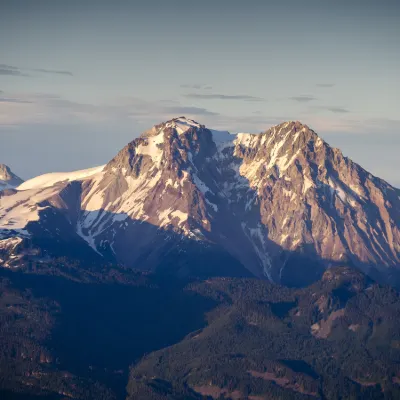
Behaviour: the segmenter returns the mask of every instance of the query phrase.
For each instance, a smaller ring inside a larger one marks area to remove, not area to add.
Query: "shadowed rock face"
[[[68,251],[62,232],[52,221],[52,214],[65,221],[69,238],[74,237],[99,256],[142,269],[156,269],[167,255],[190,257],[191,249],[213,249],[242,265],[253,275],[294,286],[306,284],[316,280],[328,265],[355,265],[369,273],[389,277],[400,267],[400,192],[384,181],[373,176],[322,140],[314,131],[299,122],[287,122],[274,127],[263,133],[230,135],[225,132],[212,131],[194,121],[180,117],[155,126],[127,145],[101,170],[94,174],[79,174],[77,182],[67,182],[67,178],[47,187],[37,187],[3,197],[0,207],[0,234],[7,238],[20,234],[21,230],[39,237],[43,226],[57,236],[59,251]],[[26,218],[27,208],[31,214]]]
[[[23,183],[23,180],[13,173],[10,168],[6,165],[4,164],[0,164],[0,191],[6,189],[11,189],[16,187]]]

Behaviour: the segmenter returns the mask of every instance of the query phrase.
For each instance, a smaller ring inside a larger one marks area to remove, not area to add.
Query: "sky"
[[[374,174],[400,188],[400,110],[400,2],[395,0],[349,0],[345,1],[283,0],[278,1],[258,0],[146,1],[60,0],[0,0],[0,162],[9,165],[15,173],[26,179],[45,172],[77,170],[106,163],[127,143],[155,124],[183,115],[215,129],[257,133],[286,120],[298,120],[310,126],[323,138]]]

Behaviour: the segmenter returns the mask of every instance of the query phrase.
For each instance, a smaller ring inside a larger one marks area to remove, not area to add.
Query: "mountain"
[[[282,123],[260,134],[241,133],[236,135],[210,130],[195,121],[180,117],[155,126],[127,145],[105,166],[67,174],[48,174],[26,182],[16,190],[2,194],[0,206],[0,256],[7,267],[19,265],[29,251],[39,257],[69,256],[80,259],[113,262],[144,270],[153,270],[178,276],[209,276],[214,275],[262,277],[291,286],[302,286],[317,280],[328,266],[352,265],[377,278],[396,283],[400,264],[400,191],[379,178],[375,177],[331,147],[307,126],[296,121]]]
[[[23,183],[23,180],[13,173],[10,168],[6,165],[4,164],[0,164],[0,191],[6,189],[11,189],[16,187]]]

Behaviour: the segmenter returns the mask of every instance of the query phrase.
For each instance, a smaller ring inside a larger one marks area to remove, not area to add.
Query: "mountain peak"
[[[178,123],[186,123],[192,126],[200,127],[202,125],[198,123],[198,122],[184,116],[179,116],[181,117],[177,117],[170,119],[172,120],[167,121],[167,123],[172,121]]]
[[[11,170],[8,166],[4,164],[0,164],[0,179],[6,180],[10,178],[12,173]]]
[[[151,129],[144,132],[139,137],[145,139],[150,137],[157,136],[164,133],[168,128],[176,130],[179,135],[184,133],[188,131],[189,129],[193,128],[198,129],[205,128],[205,126],[200,124],[197,122],[184,116],[176,117],[161,123],[154,125]]]
[[[185,118],[187,117],[181,116],[183,117],[174,118],[171,120],[166,122],[164,126],[169,127],[176,129],[179,134],[185,133],[188,130],[192,128],[200,128],[204,127],[204,126],[191,119]]]
[[[23,180],[13,173],[10,168],[6,165],[4,164],[0,164],[0,190],[14,188],[18,186],[23,183]]]
[[[300,129],[307,128],[305,129],[310,129],[309,126],[302,122],[297,120],[289,120],[276,125],[277,127],[281,127],[285,125],[292,128]]]
[[[311,148],[312,152],[327,145],[318,135],[315,131],[312,130],[309,126],[298,121],[288,121],[272,127],[261,135],[264,137],[264,142],[270,149],[271,154],[278,156],[279,154],[284,157],[292,155],[299,151],[306,151]]]
[[[309,126],[299,121],[288,121],[281,123],[272,127],[265,132],[272,133],[275,135],[285,136],[288,138],[298,133],[304,133],[309,137],[313,136],[315,138],[319,137]]]

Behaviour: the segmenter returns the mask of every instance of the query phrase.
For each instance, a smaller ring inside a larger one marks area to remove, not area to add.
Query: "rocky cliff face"
[[[298,122],[286,122],[260,134],[231,134],[210,130],[194,121],[181,117],[155,126],[127,145],[104,167],[56,177],[36,178],[34,184],[27,181],[19,192],[0,198],[0,231],[4,238],[23,234],[38,237],[46,236],[52,242],[57,241],[59,250],[63,252],[63,243],[73,240],[104,258],[142,269],[174,269],[177,274],[189,274],[195,264],[207,274],[230,273],[234,275],[248,273],[291,285],[305,284],[317,278],[327,266],[338,264],[354,265],[372,274],[382,272],[387,278],[400,267],[400,192],[384,181],[373,176],[323,141],[314,131]]]

